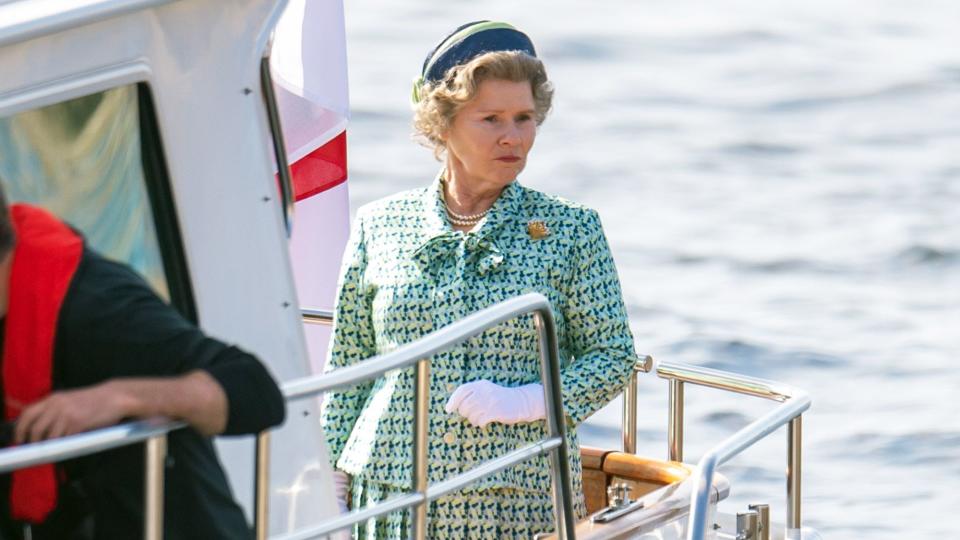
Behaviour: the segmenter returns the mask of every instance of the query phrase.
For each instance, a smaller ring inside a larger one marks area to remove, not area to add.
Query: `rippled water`
[[[355,205],[430,181],[437,167],[429,152],[409,140],[409,86],[427,50],[449,30],[465,21],[487,18],[509,20],[532,35],[557,87],[555,110],[542,129],[523,183],[594,206],[601,214],[620,270],[638,349],[661,359],[704,365],[786,382],[811,391],[814,405],[804,420],[804,520],[832,538],[945,538],[955,536],[949,517],[960,500],[960,371],[953,366],[960,354],[960,143],[960,5],[956,2],[833,1],[754,2],[635,1],[522,3],[503,0],[485,3],[369,0],[347,3],[347,19],[353,117],[350,129],[351,194]],[[742,510],[749,502],[770,502],[779,521],[784,515],[785,434],[782,430],[721,470],[734,482],[726,511]],[[691,461],[771,405],[703,389],[688,389],[686,457]],[[650,375],[642,381],[639,451],[657,456],[665,455],[666,384]],[[585,442],[615,447],[619,439],[619,409],[610,406],[581,428]]]

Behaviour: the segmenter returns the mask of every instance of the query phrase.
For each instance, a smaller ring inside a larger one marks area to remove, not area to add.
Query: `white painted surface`
[[[148,83],[153,93],[201,326],[210,334],[257,354],[281,381],[309,374],[310,369],[270,157],[264,143],[269,137],[259,82],[260,57],[283,2],[266,0],[233,1],[229,10],[214,0],[184,0],[48,33],[31,30],[38,38],[0,46],[0,115],[84,95],[99,88],[131,83],[131,74]],[[273,534],[314,523],[335,512],[322,433],[316,419],[316,407],[312,403],[292,405],[286,425],[272,434],[271,530]],[[252,500],[253,445],[249,437],[217,441],[235,493],[249,511]]]

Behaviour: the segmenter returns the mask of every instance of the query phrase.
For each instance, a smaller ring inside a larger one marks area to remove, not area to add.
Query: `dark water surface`
[[[463,21],[490,18],[511,21],[531,34],[557,87],[554,113],[543,126],[523,183],[598,208],[620,269],[638,349],[661,359],[697,364],[782,381],[810,391],[814,405],[804,420],[804,519],[830,538],[947,538],[955,535],[949,516],[960,501],[960,371],[954,365],[960,355],[960,53],[960,3],[949,1],[668,2],[664,1],[447,2],[367,0],[346,5],[353,117],[350,128],[351,197],[355,206],[396,191],[428,183],[438,169],[429,152],[410,141],[409,84],[433,43]],[[769,502],[778,521],[784,518],[785,433],[781,430],[720,470],[734,483],[725,511],[736,512],[751,502]],[[686,457],[690,461],[771,406],[705,389],[688,389]],[[666,384],[650,375],[641,382],[639,451],[656,456],[665,455]],[[586,443],[615,447],[619,440],[619,407],[613,405],[580,429]]]

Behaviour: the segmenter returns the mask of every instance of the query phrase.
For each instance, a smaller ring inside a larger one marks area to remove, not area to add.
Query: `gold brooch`
[[[550,234],[550,232],[544,221],[534,220],[528,223],[527,227],[527,231],[531,238],[535,240],[543,239]]]

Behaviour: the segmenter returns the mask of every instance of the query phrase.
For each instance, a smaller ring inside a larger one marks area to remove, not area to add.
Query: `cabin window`
[[[191,320],[196,320],[186,267],[149,88],[144,84],[132,84],[0,118],[0,179],[10,202],[24,202],[43,206],[82,232],[91,247],[105,256],[127,264],[142,275],[160,296],[170,302]]]

